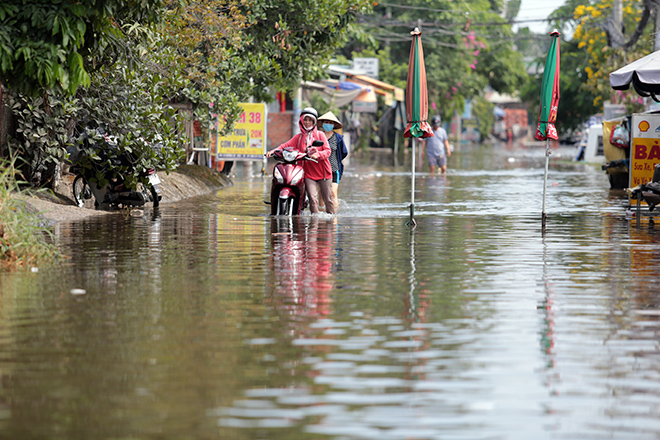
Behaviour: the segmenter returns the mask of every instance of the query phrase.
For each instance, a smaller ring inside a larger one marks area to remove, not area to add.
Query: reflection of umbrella
[[[656,51],[625,66],[611,73],[610,74],[610,84],[613,89],[618,90],[628,90],[631,83],[636,92],[642,96],[651,96],[657,101],[656,95],[660,94],[660,51]]]
[[[421,38],[421,33],[417,27],[411,33],[413,40],[411,45],[409,61],[406,94],[406,103],[407,125],[404,133],[404,137],[413,138],[412,143],[412,181],[410,213],[410,219],[409,224],[415,226],[414,215],[414,190],[415,168],[415,138],[423,138],[434,137],[433,132],[430,126],[427,122],[428,112],[428,101],[426,77],[423,52]]]
[[[551,39],[550,47],[548,51],[543,76],[541,90],[539,116],[539,120],[535,136],[539,140],[546,140],[546,156],[543,193],[542,226],[545,227],[546,219],[545,204],[546,200],[547,180],[550,150],[549,147],[549,139],[558,139],[557,131],[554,125],[557,115],[557,111],[559,100],[560,51],[557,41],[560,34],[556,29],[550,33]]]

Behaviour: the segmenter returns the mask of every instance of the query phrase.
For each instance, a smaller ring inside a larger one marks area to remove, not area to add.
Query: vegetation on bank
[[[41,263],[55,261],[59,256],[56,246],[53,244],[51,232],[44,226],[40,224],[38,217],[26,210],[23,202],[14,195],[19,191],[19,185],[15,177],[15,168],[12,162],[4,161],[0,162],[0,267],[8,268],[33,267]]]

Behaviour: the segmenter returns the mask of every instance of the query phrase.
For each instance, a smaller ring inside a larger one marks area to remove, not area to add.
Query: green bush
[[[20,199],[14,196],[19,192],[19,185],[15,178],[15,168],[13,162],[2,161],[0,165],[0,264],[6,268],[29,267],[45,262],[51,262],[59,258],[59,254],[53,242],[51,233],[45,226],[41,225],[37,216],[28,212]]]

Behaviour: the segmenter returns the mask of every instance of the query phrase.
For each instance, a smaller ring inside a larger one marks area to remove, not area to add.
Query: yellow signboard
[[[630,161],[630,187],[633,188],[638,185],[647,183],[652,181],[653,174],[655,165],[660,163],[660,115],[656,114],[634,114],[632,117],[632,147]]]
[[[265,152],[267,122],[266,105],[262,103],[257,104],[247,103],[240,104],[244,111],[238,120],[234,125],[232,131],[226,136],[217,136],[216,147],[216,156],[218,160],[263,160],[263,155]],[[220,124],[218,131],[222,126]]]

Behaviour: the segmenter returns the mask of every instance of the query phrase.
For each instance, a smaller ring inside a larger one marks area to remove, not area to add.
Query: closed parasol
[[[535,136],[539,140],[546,140],[546,153],[543,195],[542,220],[542,226],[545,227],[546,219],[546,213],[545,209],[550,149],[549,148],[549,139],[557,140],[558,136],[556,128],[554,124],[556,120],[559,99],[560,52],[558,42],[559,32],[555,30],[550,33],[551,41],[546,60],[542,82],[540,100],[539,119]]]
[[[413,38],[410,51],[407,82],[406,93],[406,108],[407,124],[403,137],[412,138],[412,166],[410,220],[408,224],[412,226],[416,225],[414,218],[415,164],[415,151],[416,143],[415,138],[426,138],[434,136],[432,129],[427,121],[428,115],[428,104],[427,85],[423,51],[421,39],[421,31],[416,27],[411,33]]]
[[[425,138],[433,136],[433,131],[427,121],[428,115],[428,103],[427,84],[422,44],[421,39],[421,31],[416,27],[411,33],[413,40],[411,46],[409,60],[406,94],[406,102],[407,124],[403,137]]]

